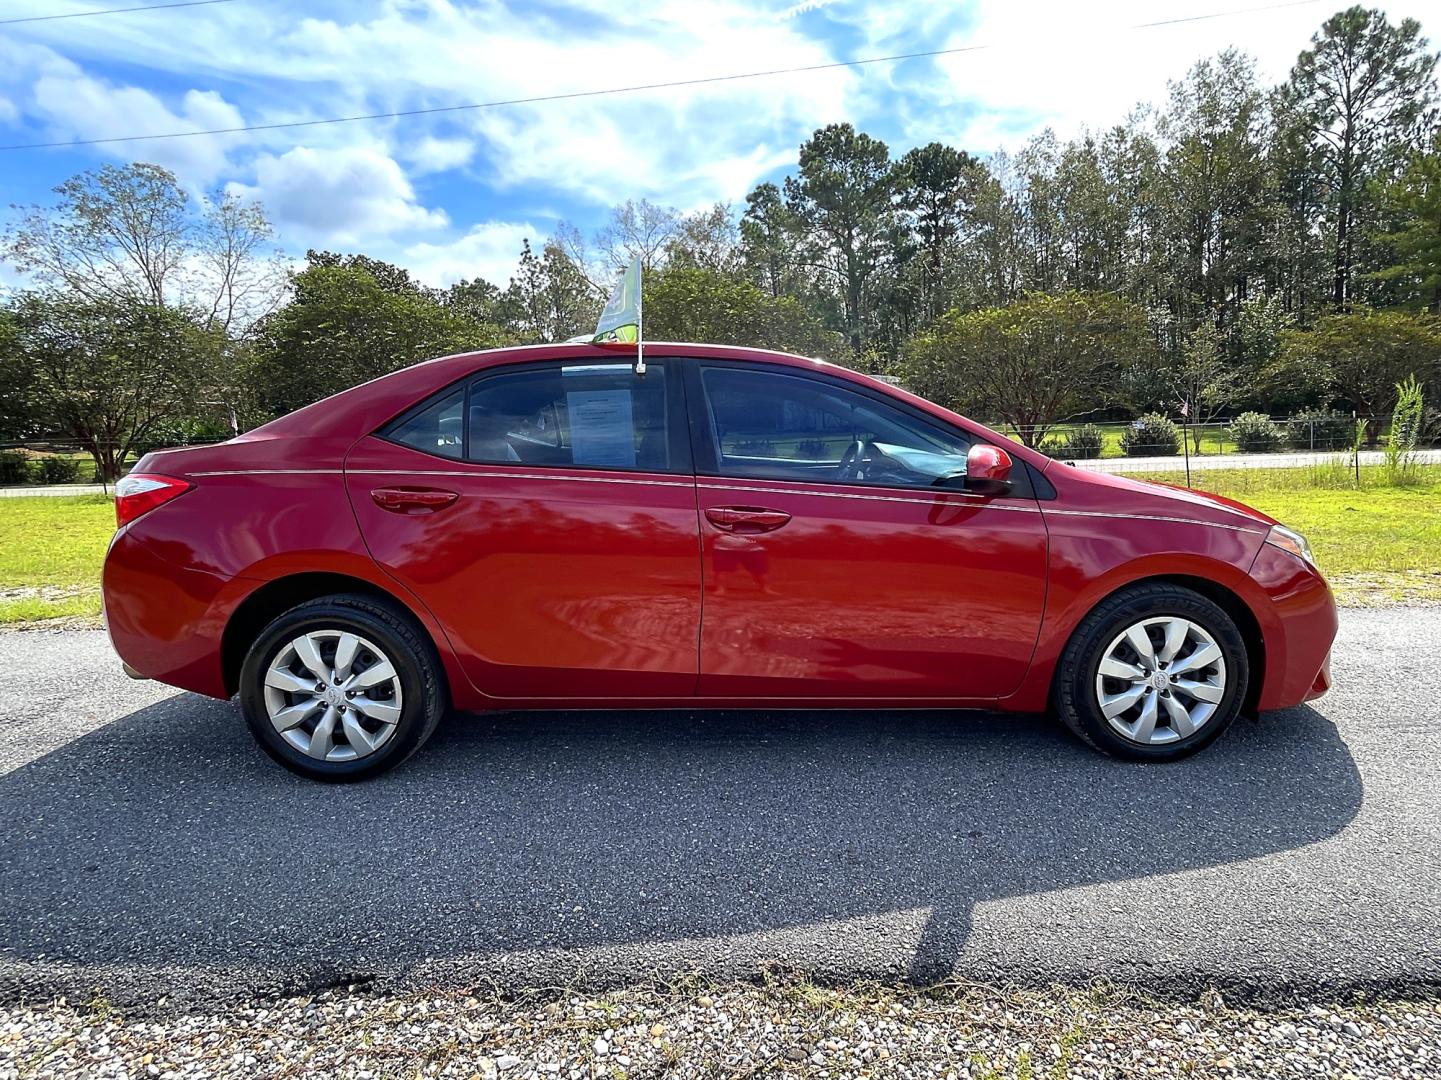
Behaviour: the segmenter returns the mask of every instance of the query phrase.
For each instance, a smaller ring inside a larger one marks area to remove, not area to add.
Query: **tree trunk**
[[[1352,210],[1352,132],[1353,122],[1349,114],[1346,118],[1341,150],[1340,175],[1334,268],[1333,301],[1338,310],[1348,310],[1349,300],[1349,279],[1351,268],[1351,248],[1350,221]]]

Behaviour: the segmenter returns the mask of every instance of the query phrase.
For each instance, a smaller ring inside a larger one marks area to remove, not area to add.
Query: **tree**
[[[419,291],[385,289],[369,271],[355,267],[322,264],[310,266],[293,277],[293,301],[264,320],[258,329],[252,362],[246,377],[256,390],[259,408],[270,416],[286,413],[329,395],[416,362],[449,353],[493,347],[504,341],[497,327],[478,322]]]
[[[239,326],[247,328],[274,309],[283,297],[286,280],[280,255],[272,250],[273,230],[259,203],[246,202],[230,192],[219,195],[194,233],[195,245],[193,260],[201,287],[195,291],[198,299],[210,296],[205,318],[207,325],[217,327],[228,334]]]
[[[1342,310],[1352,302],[1355,282],[1357,226],[1366,208],[1366,188],[1398,145],[1412,143],[1431,111],[1435,91],[1434,76],[1437,61],[1415,20],[1407,18],[1394,27],[1380,10],[1353,6],[1329,18],[1298,58],[1283,94],[1283,106],[1292,122],[1301,128],[1315,145],[1327,190],[1332,262],[1332,302]]]
[[[159,308],[170,299],[172,279],[180,272],[189,244],[188,197],[168,170],[156,165],[140,163],[124,166],[104,165],[100,170],[75,175],[54,189],[60,200],[52,209],[32,205],[23,212],[19,225],[6,235],[0,254],[45,284],[64,288],[89,301],[141,302]]]
[[[1215,420],[1225,409],[1234,404],[1241,390],[1240,373],[1226,361],[1224,338],[1212,323],[1203,323],[1190,333],[1183,347],[1180,360],[1168,370],[1169,381],[1174,391],[1186,405],[1191,423],[1200,426]],[[1194,452],[1200,453],[1203,428],[1192,427]]]
[[[1170,101],[1159,121],[1160,133],[1168,145],[1161,174],[1167,270],[1166,297],[1181,333],[1206,322],[1227,328],[1262,270],[1262,242],[1273,208],[1263,142],[1266,119],[1264,97],[1255,81],[1253,61],[1232,49],[1213,59],[1198,62],[1182,81],[1170,84]]]
[[[18,223],[0,239],[0,255],[50,289],[66,291],[86,300],[173,307],[201,313],[209,325],[226,329],[247,326],[273,308],[283,290],[285,275],[278,254],[271,250],[271,229],[260,207],[229,194],[217,195],[198,209],[170,172],[156,164],[137,163],[78,174],[57,187],[58,202],[52,207],[25,207]]]
[[[821,128],[799,149],[798,176],[787,178],[785,186],[787,206],[802,224],[813,265],[834,277],[842,294],[846,330],[853,353],[860,355],[865,344],[864,314],[868,298],[867,287],[887,253],[895,211],[894,199],[901,187],[904,174],[891,163],[887,145],[843,123]]]
[[[741,258],[749,276],[773,297],[798,294],[801,290],[801,268],[797,253],[800,241],[800,221],[786,204],[779,188],[774,183],[763,183],[755,188],[746,198],[747,207],[740,221]]]
[[[1310,403],[1316,387],[1307,380],[1277,381],[1277,359],[1283,332],[1293,327],[1296,320],[1286,311],[1283,298],[1279,295],[1256,297],[1242,305],[1231,328],[1230,347],[1239,381],[1237,400],[1264,407],[1268,413],[1278,404],[1291,409]]]
[[[414,279],[408,269],[359,253],[346,254],[312,249],[306,252],[307,268],[336,268],[359,271],[369,276],[377,287],[396,296],[411,296],[426,299],[439,299],[439,291]]]
[[[145,445],[147,437],[164,423],[189,413],[221,350],[224,338],[218,329],[199,325],[204,318],[154,304],[52,292],[24,294],[13,308],[15,353],[23,369],[34,411],[72,436],[92,456],[103,479],[115,480],[127,455]]]
[[[665,247],[665,262],[667,266],[697,268],[729,275],[738,271],[740,261],[738,229],[728,203],[717,202],[710,209],[683,216]]]
[[[635,257],[640,257],[643,267],[648,269],[660,265],[668,245],[679,229],[681,222],[680,215],[673,208],[656,205],[643,199],[637,202],[630,200],[612,210],[610,221],[596,234],[596,242],[607,265],[614,271],[623,270]]]
[[[507,303],[506,294],[498,287],[485,279],[477,277],[473,279],[463,279],[451,285],[443,295],[442,302],[446,307],[477,322],[503,326],[514,320],[513,306]]]
[[[813,357],[837,359],[847,353],[838,335],[828,331],[799,301],[789,297],[772,297],[750,282],[701,268],[673,266],[646,274],[644,286],[646,335],[655,339],[744,345],[793,352]]]
[[[30,374],[19,350],[19,331],[13,312],[0,306],[0,441],[18,440],[28,434],[34,417]]]
[[[1283,332],[1278,363],[1297,380],[1312,379],[1349,403],[1366,424],[1367,442],[1376,442],[1378,422],[1395,403],[1397,384],[1412,374],[1434,389],[1441,378],[1441,316],[1358,308],[1352,312],[1323,316],[1309,332],[1290,330]]]
[[[972,214],[976,191],[983,171],[979,163],[967,153],[936,141],[908,151],[899,164],[909,182],[902,188],[903,206],[912,218],[924,254],[922,312],[927,319],[938,314],[945,308],[943,283],[946,277],[947,259],[965,229]]]
[[[1413,153],[1404,172],[1382,190],[1382,200],[1397,222],[1394,230],[1379,235],[1379,240],[1391,248],[1397,261],[1372,275],[1375,279],[1395,282],[1401,289],[1401,300],[1409,306],[1423,307],[1434,313],[1441,313],[1441,128],[1433,134],[1429,151]]]
[[[502,298],[502,311],[511,321],[503,323],[504,328],[525,343],[564,341],[583,332],[592,330],[605,298],[601,290],[591,282],[580,265],[554,239],[546,243],[540,256],[536,256],[526,239],[518,268]]]
[[[1123,364],[1143,362],[1155,352],[1143,309],[1112,294],[1067,292],[1058,296],[1031,294],[1015,304],[965,313],[949,311],[911,344],[903,369],[903,380],[917,392],[972,415],[995,416],[1009,424],[1027,446],[1038,446],[1054,423],[1114,401],[1118,373]]]

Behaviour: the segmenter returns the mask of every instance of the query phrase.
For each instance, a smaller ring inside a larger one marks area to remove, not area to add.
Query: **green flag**
[[[636,343],[640,341],[641,319],[641,261],[638,255],[624,271],[600,317],[592,341],[596,343]]]

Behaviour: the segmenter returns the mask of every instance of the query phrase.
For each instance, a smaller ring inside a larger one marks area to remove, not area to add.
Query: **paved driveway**
[[[198,1002],[340,982],[536,985],[627,982],[678,970],[742,976],[771,961],[823,978],[933,978],[954,970],[974,979],[1119,979],[1183,993],[1213,982],[1247,995],[1441,984],[1441,610],[1347,611],[1335,663],[1338,690],[1317,705],[1241,722],[1224,741],[1190,762],[1146,768],[1096,757],[1043,718],[911,713],[546,714],[453,720],[402,770],[365,785],[327,788],[289,776],[255,750],[234,706],[124,679],[100,633],[7,633],[0,641],[0,996],[102,993],[115,1003]]]

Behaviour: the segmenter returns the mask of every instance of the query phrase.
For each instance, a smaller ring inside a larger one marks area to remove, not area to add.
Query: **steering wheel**
[[[838,478],[842,480],[851,480],[856,478],[856,468],[866,450],[868,445],[865,440],[856,439],[846,448],[838,464]]]

